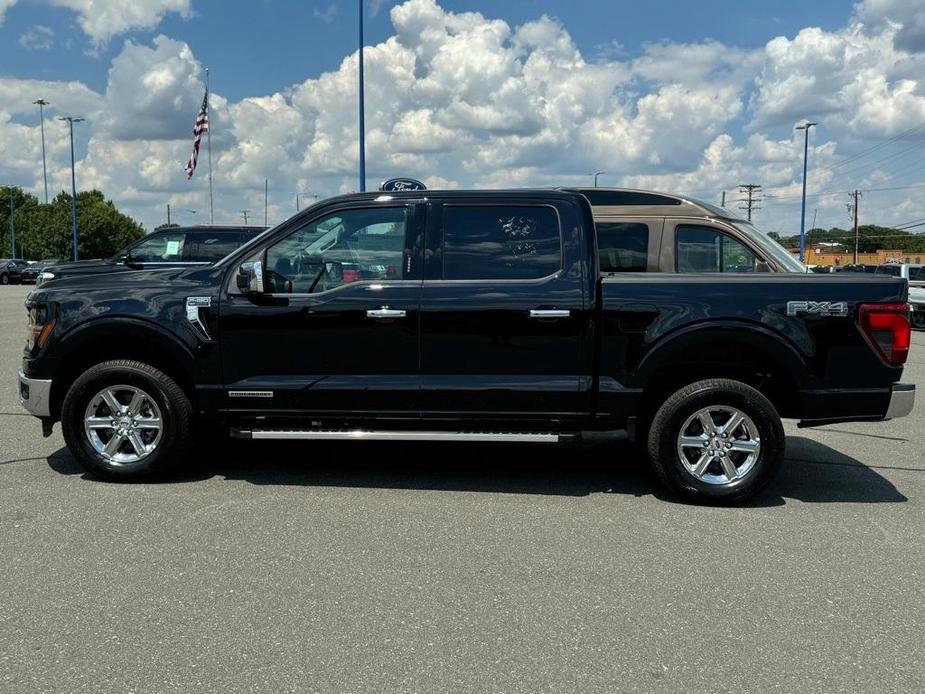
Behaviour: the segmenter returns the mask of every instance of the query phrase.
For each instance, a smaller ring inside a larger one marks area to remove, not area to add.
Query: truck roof
[[[557,187],[553,188],[478,189],[461,190],[457,189],[442,189],[388,192],[376,191],[348,194],[326,199],[318,202],[329,203],[333,200],[362,200],[431,198],[502,197],[548,196],[554,198],[562,194],[578,193],[588,198],[595,216],[657,216],[719,218],[737,221],[745,220],[730,210],[686,196],[641,189],[590,187]]]
[[[744,221],[741,217],[727,209],[686,196],[640,189],[579,187],[562,189],[585,195],[591,203],[595,216],[640,216],[647,215],[685,217],[720,218],[738,221]]]

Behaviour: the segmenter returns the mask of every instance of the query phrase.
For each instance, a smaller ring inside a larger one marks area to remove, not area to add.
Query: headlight
[[[43,283],[55,279],[55,275],[51,272],[43,271],[38,274],[36,280],[36,286],[39,286]]]
[[[51,316],[47,304],[37,304],[28,309],[28,327],[26,343],[27,350],[31,352],[44,346],[55,325],[55,321]]]

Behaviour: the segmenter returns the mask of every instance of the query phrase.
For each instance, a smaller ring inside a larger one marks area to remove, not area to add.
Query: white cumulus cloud
[[[588,183],[587,171],[606,171],[601,184],[638,186],[692,193],[717,201],[725,189],[733,206],[738,183],[762,183],[768,193],[759,220],[785,232],[793,231],[802,177],[803,136],[792,127],[807,117],[821,122],[810,138],[812,205],[829,224],[844,223],[844,189],[895,185],[895,161],[844,166],[845,157],[884,142],[883,154],[893,156],[889,137],[909,138],[911,152],[925,144],[925,104],[925,55],[915,52],[908,29],[918,21],[906,3],[867,0],[845,14],[845,27],[832,31],[809,27],[749,49],[707,40],[686,43],[650,42],[634,56],[612,51],[590,57],[580,50],[562,23],[544,15],[517,26],[479,12],[450,12],[433,0],[407,0],[390,8],[391,36],[365,48],[368,187],[392,175],[410,175],[437,187],[571,185]],[[79,128],[79,186],[97,186],[151,227],[163,220],[166,203],[197,213],[182,221],[205,220],[208,206],[206,145],[192,182],[181,171],[190,151],[193,123],[203,95],[203,70],[190,45],[161,34],[149,42],[127,40],[111,65],[103,94],[74,82],[48,82],[10,77],[0,78],[0,180],[21,181],[36,191],[37,95],[52,101],[54,114],[68,112],[89,117]],[[336,69],[306,79],[283,90],[230,101],[214,93],[210,115],[218,222],[239,220],[240,209],[262,209],[264,179],[270,179],[270,222],[295,212],[295,191],[303,198],[357,190],[358,132],[358,53],[346,54]],[[902,191],[867,196],[864,211],[884,223],[925,211],[922,202]],[[129,26],[150,25],[166,12],[190,13],[189,2],[143,2],[144,8],[89,34],[102,41]],[[50,130],[50,171],[55,188],[68,185],[67,143],[57,122]],[[87,8],[91,2],[66,1]]]

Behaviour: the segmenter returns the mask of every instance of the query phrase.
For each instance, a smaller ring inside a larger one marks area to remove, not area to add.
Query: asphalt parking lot
[[[24,287],[0,287],[0,692],[454,692],[921,692],[925,676],[925,407],[921,401],[911,418],[876,425],[844,424],[807,431],[788,425],[787,463],[777,483],[746,508],[721,509],[686,506],[668,499],[629,448],[582,449],[406,444],[217,445],[202,450],[202,461],[179,482],[138,485],[102,483],[86,477],[64,447],[59,426],[48,440],[18,405],[15,380],[25,328]],[[925,386],[925,335],[916,333],[905,379]]]

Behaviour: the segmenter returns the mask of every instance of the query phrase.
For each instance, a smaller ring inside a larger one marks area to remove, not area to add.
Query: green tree
[[[37,259],[50,257],[69,258],[73,255],[72,239],[71,196],[62,191],[49,204],[40,204],[36,197],[13,188],[17,244],[17,256],[29,259]],[[144,229],[130,217],[118,211],[113,203],[107,200],[100,191],[93,190],[77,193],[78,249],[81,258],[109,257],[125,246],[144,235]],[[9,211],[9,188],[0,188],[0,199],[5,200],[7,205],[0,205],[0,255],[6,255],[10,246]]]

